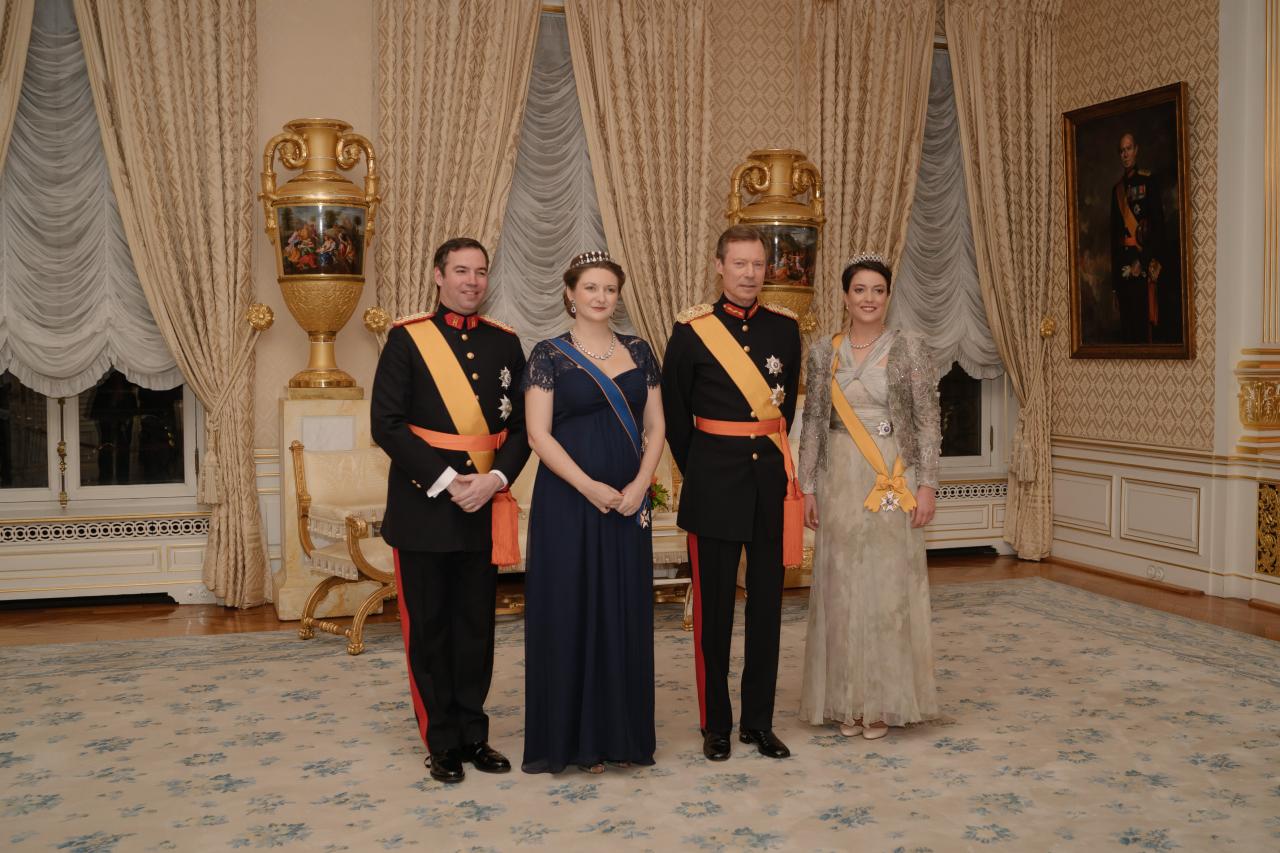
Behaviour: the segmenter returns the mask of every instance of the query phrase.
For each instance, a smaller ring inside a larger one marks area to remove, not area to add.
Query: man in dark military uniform
[[[1161,317],[1161,306],[1168,299],[1161,299],[1161,290],[1176,286],[1176,279],[1169,280],[1163,244],[1164,230],[1161,181],[1148,170],[1137,167],[1139,148],[1132,132],[1121,135],[1118,151],[1124,172],[1112,189],[1110,222],[1112,283],[1119,313],[1121,343],[1144,344],[1152,342],[1157,326],[1168,325],[1172,317]]]
[[[697,331],[701,319],[714,317],[751,362],[745,369],[758,371],[768,387],[769,401],[788,426],[793,419],[801,366],[801,344],[796,316],[787,309],[757,302],[765,271],[765,246],[758,230],[736,225],[723,233],[717,245],[716,268],[723,280],[723,296],[713,305],[693,306],[678,317],[665,353],[662,387],[668,442],[684,478],[677,522],[687,532],[694,575],[695,652],[704,753],[711,761],[728,759],[733,716],[727,681],[739,559],[745,547],[747,560],[746,644],[739,732],[741,742],[754,743],[763,755],[781,759],[791,753],[772,731],[783,576],[783,505],[788,485],[787,469],[775,435],[709,432],[719,423],[734,422],[743,427],[760,423],[738,384]]]
[[[372,436],[391,458],[383,536],[396,553],[396,577],[414,710],[428,753],[432,777],[445,783],[463,780],[463,761],[484,772],[509,772],[509,760],[488,746],[488,720],[483,707],[491,681],[494,652],[496,570],[491,560],[491,501],[516,478],[529,456],[518,384],[525,362],[519,339],[509,327],[475,313],[487,290],[488,256],[482,245],[466,237],[446,241],[436,252],[434,278],[439,291],[438,311],[399,319],[391,330],[377,366],[371,401]],[[445,403],[449,389],[476,400],[483,415],[480,431],[487,431],[493,462],[488,474],[476,471],[475,453],[436,445],[459,444],[461,429],[450,412],[458,408],[456,393]],[[449,365],[461,389],[437,383],[439,363],[429,370],[419,340],[427,332],[437,344],[442,336],[458,365]],[[437,329],[413,328],[418,324],[433,324]]]

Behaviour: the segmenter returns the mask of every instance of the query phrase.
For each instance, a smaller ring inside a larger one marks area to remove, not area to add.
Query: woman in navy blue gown
[[[566,308],[575,320],[569,332],[538,344],[530,356],[523,379],[527,436],[540,461],[531,503],[525,579],[526,675],[525,773],[558,772],[572,765],[598,774],[607,765],[652,764],[655,750],[652,576],[652,552],[648,492],[665,437],[657,361],[644,339],[614,333],[609,325],[625,279],[622,269],[602,252],[576,256],[564,276]]]

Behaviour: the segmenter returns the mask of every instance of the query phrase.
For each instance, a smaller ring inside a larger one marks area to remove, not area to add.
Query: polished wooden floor
[[[296,630],[296,623],[281,622],[270,605],[242,611],[211,605],[180,605],[165,603],[127,603],[77,604],[23,607],[10,604],[0,611],[0,646],[206,635],[253,631]],[[1048,561],[1040,563],[1021,561],[1011,557],[930,555],[930,579],[934,585],[1033,577],[1041,577],[1119,599],[1280,642],[1280,612],[1252,607],[1246,601],[1196,594]],[[394,607],[369,622],[395,621]],[[318,635],[317,642],[332,642],[337,648],[339,640]],[[789,595],[804,596],[808,591],[796,590]]]

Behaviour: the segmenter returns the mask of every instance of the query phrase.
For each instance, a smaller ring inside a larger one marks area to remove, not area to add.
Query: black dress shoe
[[[428,756],[430,775],[433,779],[446,784],[461,782],[465,777],[461,754],[458,749],[450,749],[440,753]]]
[[[461,749],[461,761],[469,762],[479,771],[489,773],[506,773],[511,771],[511,765],[508,759],[500,753],[490,747],[486,742],[482,741],[463,745]]]
[[[772,758],[786,758],[791,756],[789,748],[769,729],[739,729],[739,740],[744,743],[754,743],[761,755]]]
[[[704,733],[703,753],[706,758],[712,761],[725,761],[730,757],[731,751],[729,735],[709,731]]]

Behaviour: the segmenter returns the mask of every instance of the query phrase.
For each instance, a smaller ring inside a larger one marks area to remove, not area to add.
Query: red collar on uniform
[[[479,318],[477,314],[467,315],[463,315],[448,310],[443,316],[444,322],[450,327],[461,330],[462,329],[473,330],[479,325]]]
[[[749,309],[745,309],[727,300],[721,303],[726,313],[740,320],[746,320],[752,318],[759,308],[759,301],[755,302]]]

